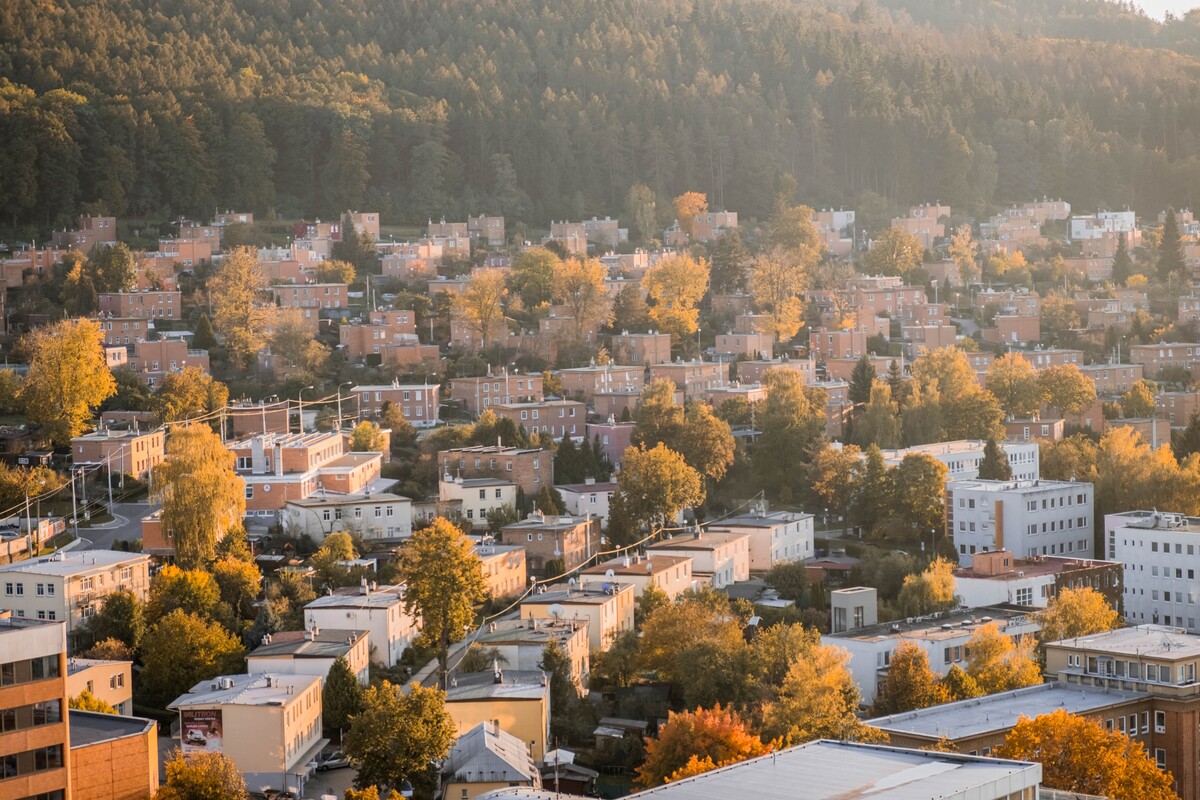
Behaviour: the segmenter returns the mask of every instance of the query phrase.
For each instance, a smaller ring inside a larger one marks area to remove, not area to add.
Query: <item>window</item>
[[[1155,748],[1155,759],[1157,767],[1161,770],[1166,770],[1166,751],[1162,748]]]
[[[1154,711],[1154,727],[1156,733],[1166,733],[1166,716],[1164,711]]]
[[[253,484],[245,484],[245,499],[252,499],[254,496],[254,488]]]

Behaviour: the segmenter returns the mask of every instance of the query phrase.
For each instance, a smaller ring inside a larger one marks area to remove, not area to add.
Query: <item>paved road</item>
[[[86,547],[105,550],[111,549],[115,540],[132,540],[141,539],[141,520],[151,512],[151,507],[148,503],[114,503],[114,521],[105,524],[79,529],[79,538],[86,541]]]

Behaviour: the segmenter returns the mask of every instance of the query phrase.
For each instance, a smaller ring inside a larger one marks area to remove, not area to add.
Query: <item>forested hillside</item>
[[[1095,2],[962,3],[941,29],[928,24],[932,0],[888,0],[890,5],[735,0],[9,0],[0,7],[0,208],[4,224],[35,231],[61,222],[83,207],[123,215],[208,214],[215,206],[311,215],[369,206],[398,221],[490,210],[542,224],[548,219],[620,212],[628,186],[641,180],[664,198],[689,188],[708,192],[713,205],[763,217],[780,189],[815,205],[854,204],[865,210],[936,199],[970,211],[1038,195],[1063,196],[1078,208],[1131,205],[1146,211],[1191,203],[1200,170],[1200,63],[1157,43],[1142,49],[1113,42],[1068,40],[1062,20]],[[1110,6],[1093,26],[1104,40],[1103,19],[1133,17],[1151,39],[1190,21],[1161,25]],[[981,8],[1029,5],[1028,24]]]

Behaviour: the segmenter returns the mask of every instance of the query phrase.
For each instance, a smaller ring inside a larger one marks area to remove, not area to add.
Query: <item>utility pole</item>
[[[76,470],[72,466],[71,473],[72,510],[73,508],[72,520],[73,526],[73,535],[78,539],[78,508],[77,504],[75,480]]]

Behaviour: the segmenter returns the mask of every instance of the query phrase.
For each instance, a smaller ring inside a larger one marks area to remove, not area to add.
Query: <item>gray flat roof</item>
[[[149,561],[150,556],[146,554],[104,550],[82,550],[78,551],[61,551],[49,556],[16,562],[0,567],[0,573],[22,573],[35,575],[68,577],[95,571],[103,571],[124,563],[132,564]]]
[[[1190,634],[1177,628],[1157,625],[1142,625],[1104,632],[1051,643],[1047,643],[1137,657],[1150,657],[1175,660],[1200,656],[1200,635]]]
[[[304,658],[326,658],[330,659],[345,655],[358,643],[359,639],[367,635],[365,631],[357,631],[342,629],[319,629],[312,639],[308,638],[308,631],[284,631],[270,634],[271,641],[256,648],[247,654],[247,658],[279,657]]]
[[[931,707],[869,720],[867,724],[889,732],[904,733],[936,739],[944,735],[953,740],[994,731],[1003,731],[1015,726],[1021,717],[1033,718],[1061,708],[1072,714],[1083,714],[1145,698],[1149,694],[1142,692],[1097,689],[1093,687],[1069,686],[1055,682]]]
[[[535,671],[502,670],[501,684],[495,682],[494,673],[490,671],[475,673],[459,673],[452,676],[451,684],[446,692],[446,702],[462,702],[495,698],[504,698],[516,700],[537,699],[548,694],[548,680],[543,672]]]
[[[329,595],[323,595],[305,605],[304,609],[339,608],[388,608],[395,604],[403,602],[403,590],[401,586],[386,585],[379,586],[365,594],[355,587],[354,592],[339,591]]]
[[[1042,770],[1039,764],[826,740],[819,740],[630,795],[634,798],[667,798],[671,800],[729,800],[732,796],[764,800],[852,800],[865,797],[874,800],[930,800],[934,798],[1001,797],[1039,785]]]
[[[143,718],[70,709],[68,719],[72,749],[114,739],[143,734],[156,727],[155,721]]]

